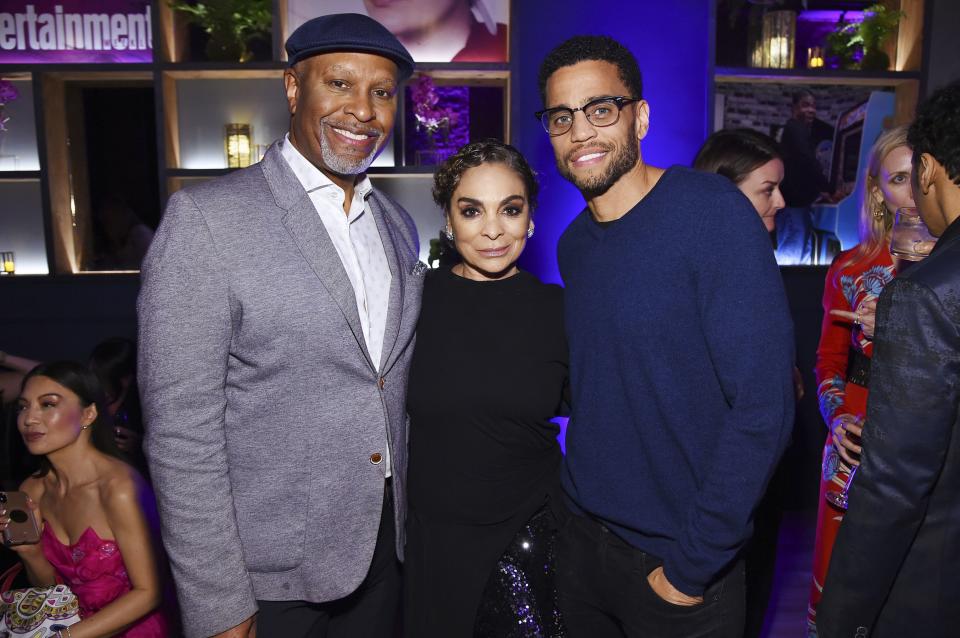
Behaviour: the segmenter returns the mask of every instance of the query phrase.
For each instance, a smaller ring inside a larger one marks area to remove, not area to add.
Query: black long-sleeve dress
[[[409,381],[408,408],[410,419],[407,538],[405,568],[405,618],[407,637],[473,637],[477,613],[486,585],[507,547],[532,516],[545,509],[558,519],[562,517],[558,476],[561,454],[556,438],[558,426],[551,422],[562,402],[568,375],[568,358],[562,318],[562,290],[542,283],[534,276],[523,271],[504,280],[481,282],[464,279],[446,268],[427,274]],[[552,591],[537,594],[545,599]]]

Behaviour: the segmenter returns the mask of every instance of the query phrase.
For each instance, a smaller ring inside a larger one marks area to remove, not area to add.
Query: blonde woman
[[[823,299],[824,314],[815,370],[820,410],[829,431],[824,450],[812,582],[808,611],[809,636],[815,636],[816,609],[819,602],[833,546],[844,512],[825,500],[826,491],[838,491],[843,488],[853,467],[859,464],[861,424],[865,413],[877,298],[897,272],[889,248],[890,232],[897,208],[914,206],[910,177],[912,151],[907,143],[907,127],[898,127],[880,134],[870,153],[860,214],[860,244],[837,255],[827,274]]]

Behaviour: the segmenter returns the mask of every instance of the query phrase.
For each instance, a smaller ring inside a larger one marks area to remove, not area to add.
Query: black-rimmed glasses
[[[619,120],[620,112],[625,105],[639,101],[638,99],[621,96],[606,96],[597,98],[578,108],[557,107],[536,112],[535,116],[539,119],[546,132],[553,137],[565,134],[572,128],[575,112],[582,111],[590,124],[597,127],[606,127],[614,124]]]

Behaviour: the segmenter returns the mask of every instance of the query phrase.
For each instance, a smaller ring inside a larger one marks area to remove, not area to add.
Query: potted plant
[[[846,22],[845,11],[839,17],[836,28],[826,37],[826,51],[832,67],[843,69],[850,69],[855,68],[858,49],[854,41],[857,35],[857,23]]]
[[[186,14],[189,20],[202,28],[210,36],[204,51],[208,59],[219,61],[232,61],[247,62],[252,56],[249,46],[249,39],[260,36],[269,36],[272,28],[272,0],[203,0],[193,3],[189,3],[183,0],[170,0],[169,4],[172,9]]]
[[[891,9],[880,3],[869,6],[865,11],[865,17],[858,27],[857,32],[859,41],[863,48],[863,56],[860,63],[860,68],[864,70],[879,71],[887,70],[891,63],[889,56],[880,47],[896,29],[901,18],[905,16],[904,12]]]
[[[881,4],[874,4],[864,9],[864,19],[858,23],[846,22],[845,15],[841,14],[837,27],[827,38],[827,49],[840,68],[857,68],[870,71],[886,71],[890,66],[890,58],[880,47],[896,29],[900,19],[906,15],[902,11],[892,10]]]

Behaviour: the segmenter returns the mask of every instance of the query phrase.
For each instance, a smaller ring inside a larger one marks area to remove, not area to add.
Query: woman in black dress
[[[563,330],[561,289],[517,268],[516,263],[534,227],[531,215],[538,190],[534,174],[517,150],[495,139],[468,144],[442,164],[435,177],[433,196],[446,213],[446,234],[463,260],[459,264],[427,274],[409,382],[408,407],[410,419],[407,538],[405,567],[406,633],[409,638],[494,636],[498,638],[562,637],[563,633],[553,585],[552,538],[564,514],[560,500],[558,427],[550,421],[562,406],[568,373],[567,348]]]

